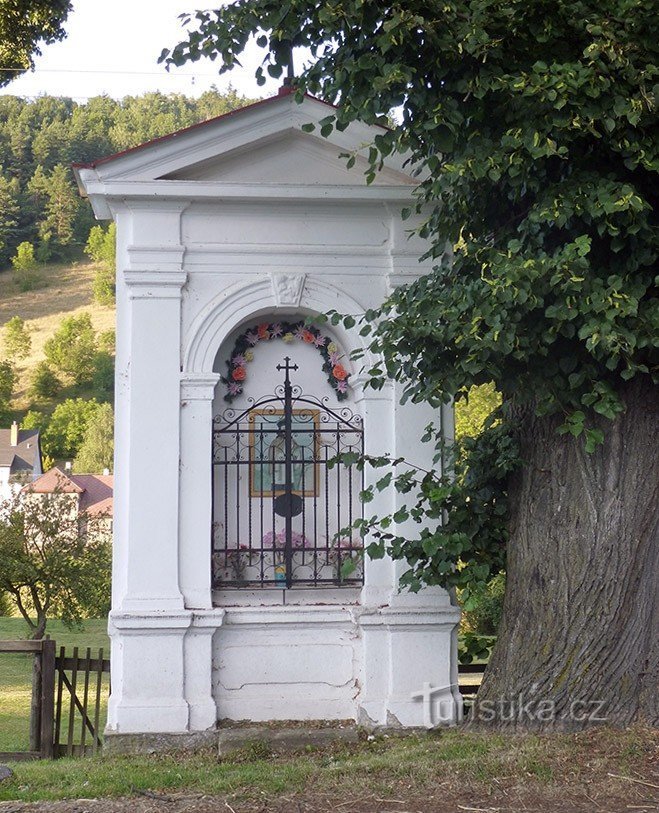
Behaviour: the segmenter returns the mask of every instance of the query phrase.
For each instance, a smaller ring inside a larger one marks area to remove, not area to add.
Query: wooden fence
[[[96,753],[102,746],[101,709],[105,689],[103,675],[110,673],[110,659],[104,659],[102,648],[94,658],[89,648],[80,657],[78,647],[74,648],[72,656],[67,656],[64,646],[56,655],[56,642],[47,638],[40,641],[0,641],[0,653],[25,653],[34,655],[29,751],[0,752],[0,760],[17,760],[79,756]],[[109,695],[109,681],[106,688]]]

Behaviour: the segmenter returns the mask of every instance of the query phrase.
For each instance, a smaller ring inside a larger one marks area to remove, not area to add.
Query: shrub
[[[74,462],[74,471],[92,473],[101,472],[106,468],[112,470],[114,445],[113,441],[114,429],[114,414],[110,404],[105,403],[100,405],[88,423],[78,454]]]
[[[16,374],[13,366],[10,361],[4,360],[6,361],[0,361],[0,402],[9,401],[12,397],[14,385],[16,381]]]
[[[116,334],[115,330],[110,329],[102,332],[98,335],[98,341],[97,343],[99,351],[104,351],[112,355],[115,355]]]
[[[89,313],[84,313],[77,317],[73,316],[64,319],[58,331],[46,342],[44,350],[46,358],[55,369],[69,375],[78,384],[89,383],[92,379],[95,371],[94,360],[96,352],[96,338]]]
[[[14,271],[14,279],[20,291],[25,292],[38,288],[42,283],[42,276],[38,268],[38,264],[34,254],[34,249],[31,243],[27,242],[23,242],[18,245],[15,256],[11,260]]]
[[[26,358],[30,351],[31,347],[31,338],[24,321],[20,316],[14,316],[5,324],[3,332],[3,345],[8,357],[13,360],[20,360]]]
[[[21,427],[24,429],[39,429],[41,432],[48,423],[48,418],[43,413],[36,410],[29,410],[24,416],[21,422]]]
[[[76,399],[67,399],[56,407],[41,436],[41,446],[45,453],[55,459],[72,459],[76,456],[83,439],[89,423],[93,418],[100,404],[94,399],[86,400],[78,398]]]
[[[109,352],[101,351],[95,355],[94,362],[94,373],[92,381],[92,385],[95,397],[100,401],[112,401],[114,393],[114,358]]]
[[[29,390],[29,394],[37,398],[53,398],[58,394],[62,387],[62,383],[46,361],[41,361],[34,370],[31,379]]]
[[[116,255],[116,228],[113,222],[106,231],[100,226],[95,226],[90,230],[85,251],[90,258],[101,266],[96,272],[93,284],[93,292],[95,300],[101,305],[113,305],[115,301],[116,286],[115,279]]]
[[[95,262],[104,264],[114,270],[116,259],[116,227],[114,223],[111,223],[106,231],[102,226],[97,225],[91,228],[87,242],[85,246],[85,253]]]
[[[115,304],[116,292],[115,274],[114,270],[106,267],[102,267],[96,270],[92,287],[94,299],[97,303],[102,305],[111,306]]]
[[[471,592],[469,607],[463,614],[464,620],[463,627],[480,636],[495,636],[501,620],[506,580],[505,573],[501,572],[494,577],[480,590],[475,590]]]

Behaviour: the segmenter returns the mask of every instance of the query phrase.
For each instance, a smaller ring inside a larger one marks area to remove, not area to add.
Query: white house
[[[42,460],[39,439],[39,431],[35,429],[21,429],[15,420],[9,428],[0,428],[0,501],[8,499],[22,488],[25,484],[34,480],[42,474]]]
[[[379,392],[365,387],[364,363],[350,359],[352,351],[367,349],[357,329],[304,324],[305,318],[333,310],[353,315],[380,304],[390,290],[428,270],[417,262],[425,247],[399,216],[415,185],[399,158],[391,158],[370,187],[364,181],[365,153],[378,129],[356,124],[327,138],[301,130],[305,123],[317,123],[331,111],[325,103],[307,96],[300,105],[287,87],[276,97],[76,169],[81,190],[89,196],[97,216],[117,223],[117,351],[113,608],[111,613],[112,683],[107,734],[191,734],[214,729],[218,720],[350,719],[372,726],[420,726],[429,719],[421,694],[432,688],[434,721],[450,723],[461,717],[455,637],[460,612],[437,587],[412,595],[398,592],[402,562],[362,560],[362,539],[345,528],[362,514],[359,491],[382,472],[359,473],[350,454],[332,466],[337,453],[395,454],[422,466],[432,466],[432,450],[419,442],[425,425],[441,418],[447,435],[451,436],[452,412],[400,402],[399,386],[391,381]],[[389,487],[368,504],[368,513],[389,512],[401,498]],[[348,171],[343,153],[356,152],[356,165]]]

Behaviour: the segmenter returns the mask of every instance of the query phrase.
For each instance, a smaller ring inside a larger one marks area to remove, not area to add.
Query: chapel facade
[[[97,217],[117,223],[117,315],[113,599],[109,625],[112,642],[112,686],[107,735],[209,732],[222,720],[352,720],[368,726],[410,727],[458,721],[462,712],[457,680],[457,610],[446,591],[432,587],[413,594],[398,591],[398,579],[406,565],[389,559],[369,560],[355,523],[365,509],[359,494],[382,474],[354,465],[360,454],[391,454],[428,469],[434,450],[420,439],[427,424],[440,421],[446,438],[452,438],[452,410],[401,402],[400,385],[390,380],[380,391],[365,387],[367,370],[376,363],[358,330],[311,319],[333,311],[356,316],[380,304],[395,286],[409,282],[430,268],[418,261],[426,247],[400,218],[416,184],[399,157],[390,158],[371,186],[364,183],[365,153],[378,129],[357,123],[324,139],[301,128],[331,113],[326,104],[307,95],[300,104],[287,87],[278,96],[108,158],[75,167],[81,189],[90,199]],[[368,503],[368,514],[388,513],[405,500],[390,486]],[[355,153],[355,165],[347,170],[344,153]]]

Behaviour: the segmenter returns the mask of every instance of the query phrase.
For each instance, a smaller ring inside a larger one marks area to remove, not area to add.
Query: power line
[[[197,77],[215,78],[219,76],[219,73],[180,73],[174,74],[166,71],[162,72],[152,71],[120,71],[111,69],[107,70],[83,69],[36,69],[31,71],[26,71],[22,76],[44,73],[64,73],[87,74],[122,75],[139,76],[153,76],[174,78]],[[14,72],[22,69],[18,68],[0,67],[0,71],[7,72]]]

